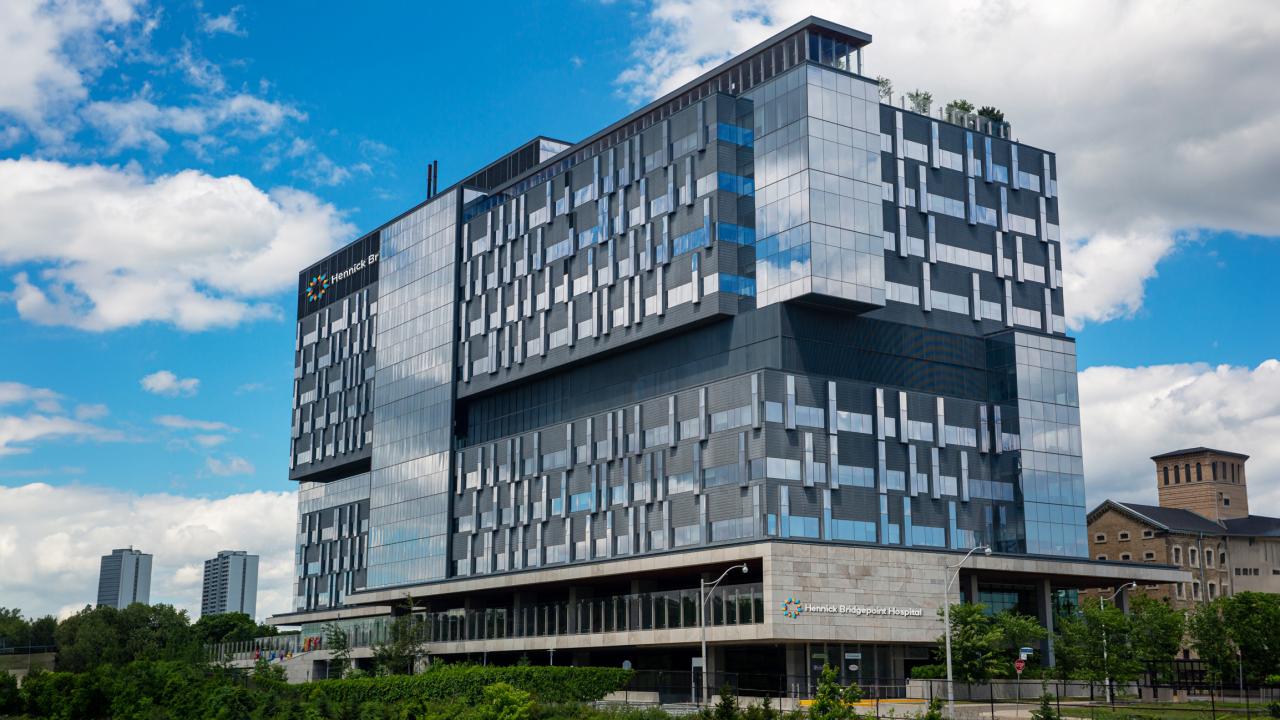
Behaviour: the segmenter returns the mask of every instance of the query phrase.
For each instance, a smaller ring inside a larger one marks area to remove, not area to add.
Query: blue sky
[[[287,592],[292,485],[286,480],[295,274],[308,261],[403,211],[423,198],[426,163],[438,158],[444,186],[538,134],[576,141],[681,81],[810,12],[872,32],[867,74],[890,76],[899,90],[928,86],[940,101],[957,96],[1002,106],[1025,141],[1059,153],[1069,311],[1079,349],[1090,503],[1112,496],[1151,499],[1146,456],[1174,445],[1223,444],[1255,455],[1250,474],[1266,497],[1280,502],[1280,453],[1261,438],[1280,428],[1280,301],[1272,288],[1280,260],[1280,219],[1274,198],[1280,162],[1280,103],[1267,88],[1280,71],[1279,38],[1256,36],[1278,14],[1271,4],[1240,3],[1227,13],[1195,2],[1172,14],[1151,3],[1091,4],[1083,19],[971,0],[925,16],[890,3],[769,0],[588,1],[465,4],[373,3],[357,11],[339,4],[272,3],[13,0],[0,14],[0,101],[0,565],[8,547],[44,543],[67,556],[0,590],[0,604],[41,604],[51,612],[76,604],[107,544],[168,542],[175,557],[158,563],[158,593],[185,604],[201,554],[261,537],[273,594],[259,607],[278,612]],[[1144,84],[1147,58],[1159,54],[1173,64],[1162,84]],[[1069,41],[1088,25],[1101,50],[1083,59]],[[60,504],[82,510],[45,525],[19,517],[21,507],[58,518]],[[196,506],[212,520],[176,519]],[[998,53],[986,40],[991,35],[1010,39]],[[158,518],[131,527],[126,514]],[[1192,41],[1181,32],[1187,25],[1203,29]]]

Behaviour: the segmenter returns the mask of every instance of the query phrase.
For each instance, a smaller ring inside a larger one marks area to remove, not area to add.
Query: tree
[[[877,78],[879,97],[886,102],[891,102],[892,99],[893,89],[892,81],[888,78],[883,76],[877,76]]]
[[[731,686],[726,683],[719,689],[719,699],[712,714],[712,720],[737,720],[739,716],[739,707],[737,698]]]
[[[0,648],[7,648],[26,647],[30,645],[30,626],[23,616],[20,610],[16,608],[11,609],[0,607]]]
[[[396,613],[387,630],[385,640],[373,647],[373,658],[379,674],[412,674],[415,662],[422,654],[421,630],[422,620],[413,613],[412,599],[406,597],[403,606]]]
[[[55,644],[55,636],[57,625],[57,619],[51,615],[47,615],[30,622],[30,631],[29,644],[34,647],[52,648]]]
[[[1241,592],[1231,596],[1219,599],[1228,637],[1242,660],[1245,679],[1251,682],[1262,682],[1267,676],[1280,672],[1280,596],[1256,592]]]
[[[0,716],[18,715],[22,709],[22,701],[16,676],[6,671],[0,670]]]
[[[974,105],[970,102],[964,99],[956,99],[947,104],[945,109],[949,113],[953,112],[967,114],[973,113],[974,109]]]
[[[1037,619],[1028,615],[1006,610],[996,615],[993,619],[994,626],[1000,632],[1003,648],[1011,657],[1020,652],[1021,648],[1030,646],[1046,637],[1047,632]]]
[[[1004,113],[1000,110],[992,106],[983,106],[976,112],[980,116],[986,118],[994,122],[1004,122]]]
[[[185,610],[179,610],[168,604],[145,605],[140,603],[134,603],[120,611],[119,616],[127,660],[177,660],[195,662],[202,656],[201,647],[192,630],[189,617]]]
[[[201,616],[197,622],[192,626],[197,641],[204,645],[208,645],[229,642],[243,642],[252,640],[259,636],[259,627],[252,618],[243,613],[220,613]]]
[[[1181,647],[1186,628],[1186,620],[1183,612],[1175,609],[1165,602],[1139,593],[1130,599],[1130,622],[1132,630],[1132,641],[1137,661],[1157,663],[1158,672],[1168,675],[1168,662],[1174,659]]]
[[[334,621],[324,626],[325,638],[325,645],[331,654],[328,672],[328,677],[338,679],[343,678],[350,666],[350,647],[348,635],[344,629]]]
[[[1031,717],[1035,720],[1059,720],[1060,717],[1054,705],[1054,696],[1046,690],[1041,694],[1039,707],[1031,712]]]
[[[1004,644],[1004,637],[1000,630],[985,612],[985,606],[980,603],[952,605],[950,609],[953,677],[958,682],[981,682],[989,679],[998,673],[1002,660],[1000,652]],[[942,635],[937,640],[938,648],[946,648],[946,636]]]
[[[1057,646],[1058,656],[1069,670],[1069,677],[1095,683],[1107,679],[1123,682],[1137,679],[1142,669],[1142,664],[1134,649],[1131,618],[1113,604],[1103,607],[1097,599],[1087,599],[1080,607],[1077,613],[1060,618]]]
[[[839,684],[837,670],[825,663],[819,679],[818,686],[812,704],[809,709],[809,720],[849,720],[855,716],[847,696],[848,691]]]
[[[123,665],[134,660],[166,660],[197,662],[202,656],[200,644],[191,628],[187,614],[168,605],[149,606],[135,603],[122,611],[110,606],[88,607],[58,624],[55,635],[58,651],[56,662],[58,669],[76,672],[84,672],[103,665]]]
[[[1222,610],[1226,598],[1221,598],[1201,605],[1192,612],[1188,619],[1188,631],[1193,649],[1204,663],[1206,671],[1206,679],[1214,683],[1220,683],[1226,678],[1236,678],[1235,663],[1236,659],[1235,650],[1231,642]]]
[[[927,115],[930,112],[932,100],[932,93],[927,91],[917,89],[905,95],[913,111],[918,113]]]

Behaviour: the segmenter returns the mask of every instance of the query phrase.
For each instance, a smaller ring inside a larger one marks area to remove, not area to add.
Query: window
[[[593,493],[590,491],[586,492],[573,494],[570,499],[570,512],[577,512],[591,510],[593,505]]]
[[[685,492],[693,492],[696,488],[696,480],[694,471],[672,475],[667,478],[667,495],[673,495]]]
[[[1097,555],[1096,559],[1100,561],[1106,561],[1108,557],[1104,554],[1099,554],[1101,555]]]
[[[699,435],[699,429],[700,419],[696,417],[680,421],[678,427],[678,439],[683,440],[694,438]]]
[[[712,432],[717,433],[726,430],[744,427],[751,424],[751,405],[746,405],[730,410],[722,410],[717,413],[712,413]]]
[[[1185,590],[1184,583],[1179,582],[1175,583],[1176,595],[1180,599],[1185,597]]]
[[[1222,498],[1224,507],[1229,507],[1230,505],[1230,498],[1224,497]]]
[[[825,428],[825,409],[800,405],[796,405],[796,422],[797,426],[801,426],[821,428]]]
[[[1095,535],[1095,543],[1106,543],[1106,533],[1099,533]]]
[[[1206,567],[1210,568],[1214,568],[1214,553],[1211,551],[1205,553],[1205,563]]]
[[[1225,551],[1221,551],[1220,554],[1220,563],[1223,567],[1227,565],[1227,555]]]
[[[1193,599],[1199,600],[1201,595],[1201,589],[1199,581],[1193,581],[1192,586],[1192,593]]]
[[[1147,529],[1143,531],[1142,537],[1145,539],[1149,539],[1154,537],[1154,530]]]
[[[1131,560],[1131,556],[1129,553],[1125,553],[1120,556],[1121,561],[1129,561]]]
[[[1144,561],[1155,561],[1155,553],[1149,551],[1144,553]]]
[[[799,460],[768,457],[766,459],[766,477],[773,479],[799,481],[801,478],[801,464]]]
[[[1169,476],[1170,476],[1168,465],[1163,468],[1163,484],[1167,486],[1170,482]]]
[[[765,420],[768,422],[774,422],[779,423],[783,422],[783,408],[780,402],[765,401]]]
[[[1173,564],[1178,565],[1182,565],[1182,548],[1175,546],[1172,551]]]
[[[1215,582],[1209,582],[1208,585],[1208,591],[1209,599],[1215,599],[1217,596],[1217,587]]]
[[[1118,540],[1122,542],[1130,540],[1130,533],[1127,531],[1122,531],[1118,533]]]
[[[815,539],[819,537],[818,524],[818,517],[791,516],[787,519],[789,523],[788,527],[790,536],[794,537],[811,538]]]
[[[1193,567],[1197,567],[1199,565],[1198,558],[1198,550],[1195,548],[1188,548],[1188,564]]]

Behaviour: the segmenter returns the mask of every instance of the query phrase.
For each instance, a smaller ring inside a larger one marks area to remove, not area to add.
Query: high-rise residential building
[[[222,613],[243,613],[256,618],[256,605],[259,556],[249,554],[245,551],[219,551],[216,557],[205,561],[204,568],[201,614],[206,615]]]
[[[920,113],[887,103],[863,66],[869,34],[810,17],[574,144],[539,136],[300,273],[290,476],[300,482],[295,612],[277,619],[320,635],[323,623],[376,624],[408,596],[426,621],[432,656],[588,663],[688,670],[702,666],[695,627],[707,620],[708,669],[807,683],[829,661],[849,680],[904,676],[913,664],[928,662],[950,569],[979,545],[995,551],[969,558],[949,596],[1038,615],[1045,624],[1083,588],[1184,579],[1172,568],[1088,560],[1075,343],[1065,333],[1056,156],[1014,136],[1001,119],[960,112]],[[705,616],[699,614],[699,585],[740,564],[710,593]]]
[[[1186,581],[1149,588],[1145,591],[1184,610],[1226,595],[1247,591],[1280,593],[1280,518],[1250,514],[1245,469],[1248,455],[1203,447],[1194,447],[1153,456],[1158,502],[1156,506],[1106,499],[1088,514],[1091,555],[1097,559],[1169,564],[1188,570]]]
[[[124,608],[134,603],[149,604],[152,555],[131,548],[113,550],[110,554],[101,557],[97,605]]]

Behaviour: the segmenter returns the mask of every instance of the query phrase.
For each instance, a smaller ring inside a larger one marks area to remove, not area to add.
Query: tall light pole
[[[956,565],[946,565],[947,571],[955,570],[954,574],[948,573],[948,579],[944,587],[944,593],[943,608],[944,612],[946,669],[947,675],[948,717],[954,720],[955,716],[951,643],[951,629],[949,609],[949,591],[952,584],[958,577],[959,570],[974,552],[981,550],[986,556],[990,556],[992,551],[989,545],[982,545],[972,548]]]
[[[733,570],[740,569],[744,574],[748,572],[748,566],[744,563],[727,568],[714,582],[708,584],[705,579],[700,579],[700,597],[699,612],[701,640],[701,672],[702,704],[707,705],[709,700],[707,674],[708,676],[706,629],[706,607],[710,592]]]
[[[1104,665],[1104,682],[1106,690],[1106,702],[1110,703],[1112,700],[1112,692],[1111,683],[1109,675],[1109,667],[1105,618],[1101,618],[1102,622],[1102,650]],[[1113,600],[1124,591],[1128,589],[1136,589],[1137,585],[1136,581],[1132,581],[1121,586],[1109,596],[1104,598],[1100,598],[1100,610],[1105,610],[1105,604],[1107,600]]]

